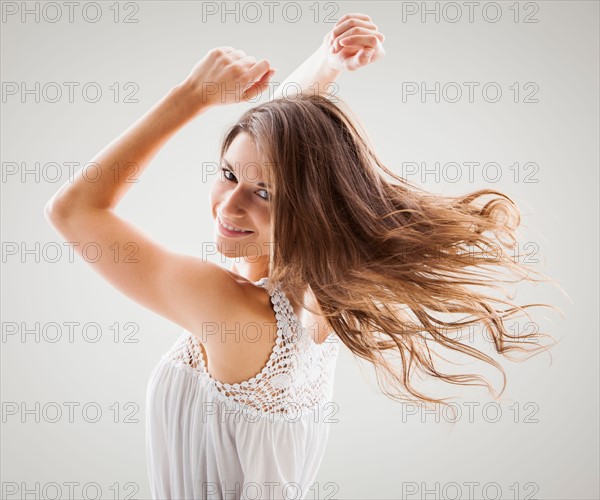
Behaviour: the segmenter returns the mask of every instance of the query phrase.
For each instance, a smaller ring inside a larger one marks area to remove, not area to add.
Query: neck
[[[258,259],[254,258],[249,259],[242,257],[243,258],[235,259],[231,267],[231,271],[253,282],[257,281],[264,277],[268,277],[268,257]]]

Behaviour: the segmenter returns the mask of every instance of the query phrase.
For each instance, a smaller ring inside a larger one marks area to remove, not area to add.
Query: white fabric
[[[309,331],[302,327],[291,307],[290,303],[278,284],[269,292],[277,321],[277,339],[269,360],[260,373],[240,384],[223,384],[212,377],[206,368],[198,338],[185,330],[153,370],[148,381],[146,400],[146,437],[147,465],[152,497],[158,499],[302,499],[315,494],[311,489],[324,453],[329,433],[329,425],[336,419],[332,401],[334,374],[339,345],[333,331],[322,345],[315,343]],[[268,279],[264,278],[254,283],[267,289]]]

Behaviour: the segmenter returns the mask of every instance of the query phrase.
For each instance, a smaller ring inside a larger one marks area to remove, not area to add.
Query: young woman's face
[[[249,135],[242,132],[237,135],[225,153],[221,162],[219,174],[212,187],[210,197],[212,215],[215,222],[215,240],[220,252],[229,257],[254,256],[269,256],[269,228],[270,220],[268,211],[270,190],[266,183],[266,165],[261,161]],[[221,225],[221,222],[239,229],[245,232],[231,231]]]

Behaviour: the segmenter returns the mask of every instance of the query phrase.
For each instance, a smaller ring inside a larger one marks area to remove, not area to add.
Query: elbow
[[[45,205],[43,211],[44,217],[48,220],[50,221],[55,216],[56,212],[56,200],[52,197]]]
[[[55,197],[52,197],[45,205],[43,211],[45,219],[53,225],[56,226],[59,220],[64,220],[66,217],[68,212],[65,206],[65,204]]]
[[[50,222],[54,217],[54,212],[53,214],[54,209],[53,205],[53,201],[51,198],[45,205],[43,211],[44,216],[46,220]]]
[[[73,211],[68,209],[63,200],[53,198],[44,205],[44,216],[47,222],[53,230],[57,232],[65,241],[76,238],[76,232],[74,232],[74,221],[72,217]]]

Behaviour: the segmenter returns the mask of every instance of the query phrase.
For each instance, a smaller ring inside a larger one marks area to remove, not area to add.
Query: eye
[[[224,176],[227,180],[234,181],[236,180],[234,174],[229,170],[225,168],[221,168],[221,172],[222,171]],[[231,174],[232,178],[229,177],[225,174],[227,173]]]
[[[258,190],[261,191],[263,191],[267,195],[266,197],[260,196],[262,198],[267,201],[270,200],[270,196],[267,190],[263,189]]]
[[[234,174],[228,169],[223,167],[222,166],[221,170],[225,179],[229,180],[230,181],[235,182],[237,181]],[[259,195],[259,197],[267,201],[271,198],[270,197],[268,191],[264,189],[260,189],[259,191],[262,191],[268,195],[266,197],[262,196]],[[226,174],[231,174],[231,177],[230,177]]]

